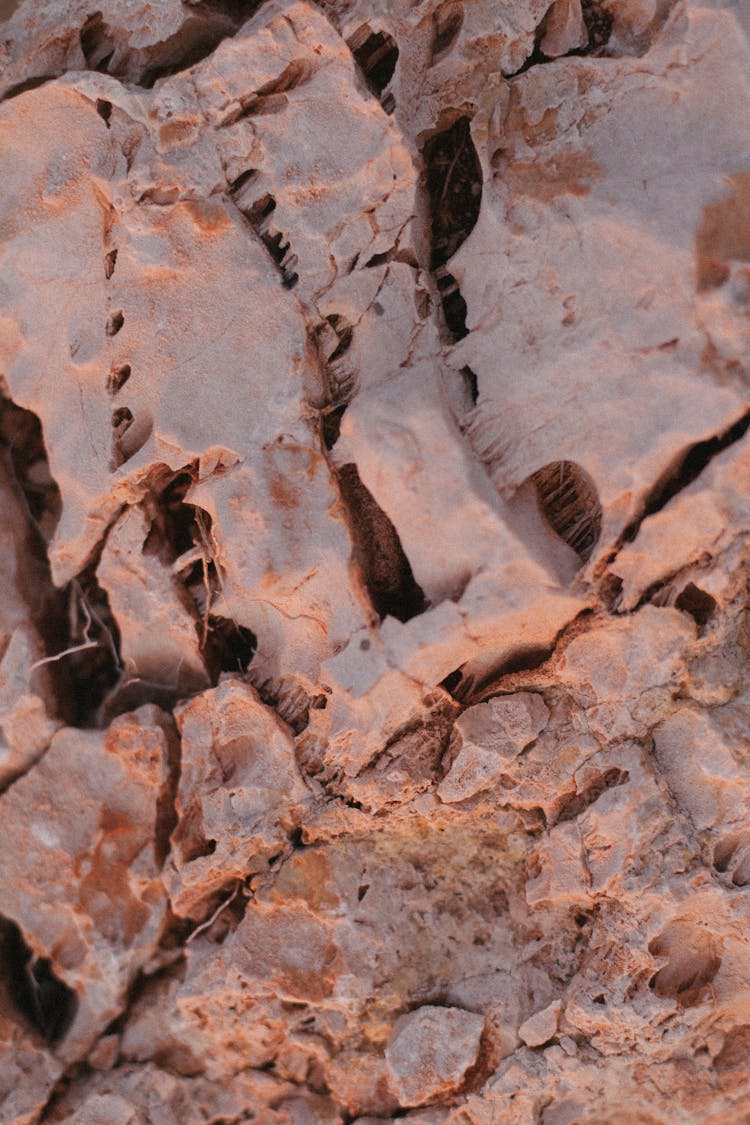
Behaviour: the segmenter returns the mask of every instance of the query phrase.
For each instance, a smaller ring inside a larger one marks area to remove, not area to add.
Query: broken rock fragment
[[[394,1026],[386,1051],[391,1084],[402,1106],[417,1106],[458,1089],[466,1073],[477,1061],[484,1022],[482,1016],[457,1008],[425,1005],[399,1018]]]
[[[454,745],[451,752],[455,757],[445,778],[438,787],[438,794],[444,802],[462,801],[491,786],[501,779],[508,763],[531,744],[548,722],[549,712],[540,696],[530,693],[519,693],[508,697],[498,697],[464,711],[454,726]]]

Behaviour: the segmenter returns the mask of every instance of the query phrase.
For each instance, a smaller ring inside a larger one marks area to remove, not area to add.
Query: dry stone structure
[[[3,0],[0,10],[0,1120],[6,1125],[377,1125],[743,1125],[750,1114],[750,7],[741,0]]]

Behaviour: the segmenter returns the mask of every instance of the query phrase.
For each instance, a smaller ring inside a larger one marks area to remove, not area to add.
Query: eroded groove
[[[62,1040],[72,1025],[78,1006],[78,999],[74,991],[55,975],[49,959],[35,956],[24,940],[20,928],[11,919],[0,917],[0,1014],[26,1029],[30,1029],[49,1046],[54,1046]]]
[[[424,593],[416,582],[395,528],[359,477],[356,465],[347,463],[339,471],[339,482],[342,496],[349,513],[349,522],[354,544],[354,558],[360,567],[372,605],[381,620],[390,615],[404,622],[423,612],[426,607]]]

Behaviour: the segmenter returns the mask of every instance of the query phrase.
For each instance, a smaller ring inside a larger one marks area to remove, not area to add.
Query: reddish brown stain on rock
[[[750,172],[741,172],[726,177],[733,192],[731,196],[704,207],[701,222],[695,236],[696,270],[696,281],[698,293],[720,287],[729,277],[729,264],[731,260],[746,262],[750,261]]]

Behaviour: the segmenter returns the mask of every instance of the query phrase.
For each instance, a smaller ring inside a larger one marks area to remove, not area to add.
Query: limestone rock
[[[11,1125],[136,1125],[250,1120],[279,1125],[407,1120],[422,1125],[746,1122],[748,1113],[750,863],[748,517],[750,321],[750,8],[739,0],[346,0],[96,0],[0,0],[0,806],[5,844],[0,871],[0,1117]]]

